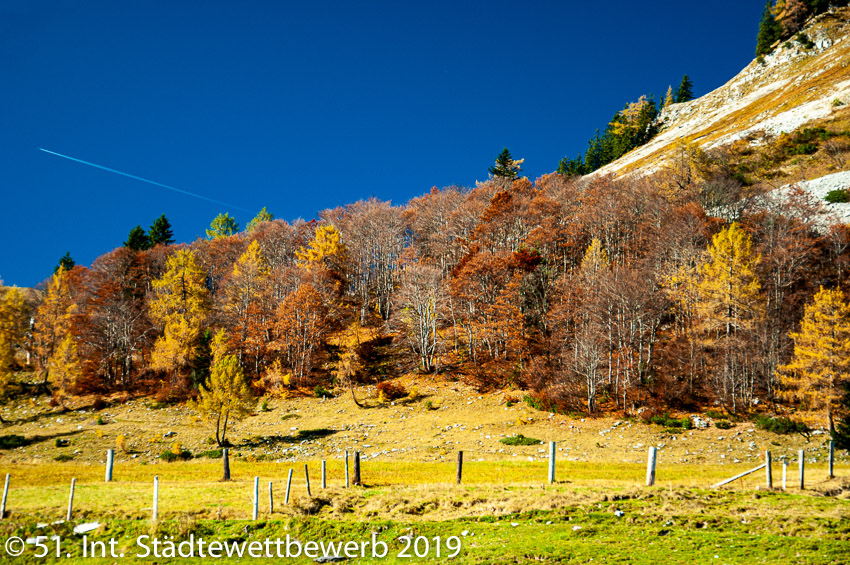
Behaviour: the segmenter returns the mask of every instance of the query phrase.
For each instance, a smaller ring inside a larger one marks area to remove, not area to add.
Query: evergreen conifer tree
[[[54,269],[54,274],[59,273],[60,268],[65,272],[71,270],[76,264],[75,260],[70,256],[70,252],[68,250],[65,255],[61,257],[57,265]]]
[[[163,214],[154,221],[149,230],[148,237],[150,246],[153,247],[159,244],[169,245],[174,243],[173,234],[170,223],[164,214]]]
[[[516,160],[513,159],[509,150],[505,147],[497,158],[494,166],[488,169],[491,175],[495,177],[499,177],[511,179],[515,179],[521,170],[521,165],[524,159]]]
[[[259,213],[247,224],[246,229],[247,232],[251,232],[258,226],[262,223],[273,220],[274,216],[269,212],[268,212],[266,207],[263,207]]]
[[[150,248],[150,241],[144,229],[139,224],[136,227],[132,228],[128,235],[128,239],[124,242],[124,246],[132,250],[137,251],[145,250]]]
[[[239,231],[239,226],[235,219],[228,214],[230,213],[223,213],[225,214],[220,214],[214,218],[206,232],[208,239],[216,239],[233,235]]]
[[[774,17],[771,8],[772,0],[767,0],[760,23],[757,37],[756,56],[759,57],[768,54],[772,51],[772,46],[780,37],[782,32],[781,25]]]
[[[693,99],[693,91],[692,93],[693,84],[688,75],[685,74],[676,92],[674,103],[680,103],[687,102]]]

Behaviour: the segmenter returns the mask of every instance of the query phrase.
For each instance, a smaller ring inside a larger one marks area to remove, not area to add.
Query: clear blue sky
[[[255,211],[266,205],[276,217],[312,219],[323,209],[373,196],[400,204],[434,186],[471,185],[487,177],[487,168],[504,145],[526,160],[524,171],[532,179],[555,169],[560,158],[584,151],[587,139],[628,101],[650,92],[658,96],[688,72],[698,96],[726,82],[752,59],[762,0],[719,0],[710,3],[674,1],[414,2],[88,1],[0,0],[0,184],[3,218],[0,222],[0,277],[8,284],[31,286],[46,278],[66,249],[82,265],[120,245],[133,225],[147,226],[162,212],[171,220],[179,242],[198,238],[216,214],[229,210],[243,226],[254,216],[42,153],[39,146]]]

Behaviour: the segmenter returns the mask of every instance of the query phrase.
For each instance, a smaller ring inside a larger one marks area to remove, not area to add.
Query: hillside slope
[[[599,170],[594,174],[613,174],[617,176],[632,173],[648,175],[663,169],[681,141],[694,143],[703,149],[719,147],[746,138],[770,137],[793,131],[810,122],[829,117],[842,104],[850,104],[850,41],[846,41],[850,28],[850,8],[842,8],[813,18],[802,32],[815,44],[809,48],[794,39],[781,44],[761,62],[754,60],[736,76],[724,85],[699,98],[686,103],[675,104],[664,110],[660,117],[664,124],[662,132],[649,142]]]

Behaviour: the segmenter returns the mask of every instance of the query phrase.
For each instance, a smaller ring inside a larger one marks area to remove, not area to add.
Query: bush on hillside
[[[850,202],[850,193],[845,189],[837,189],[829,192],[825,197],[825,201],[829,203],[843,203]]]
[[[521,434],[517,434],[519,435],[503,438],[499,440],[503,444],[512,446],[523,445],[537,445],[543,443],[542,440],[536,439],[537,438],[526,437]]]
[[[757,415],[754,419],[756,426],[760,429],[778,434],[784,434],[799,433],[806,436],[810,430],[806,424],[801,422],[797,422],[785,417],[772,417]]]

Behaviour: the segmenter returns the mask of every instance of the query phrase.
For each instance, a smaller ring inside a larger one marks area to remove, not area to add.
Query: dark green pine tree
[[[782,26],[774,17],[771,10],[772,0],[767,0],[760,23],[757,38],[756,57],[761,57],[772,52],[772,45],[781,37],[782,31]]]
[[[585,169],[582,156],[580,153],[577,157],[573,158],[564,157],[559,163],[557,173],[567,176],[567,177],[580,176],[585,174]]]
[[[124,246],[135,251],[142,251],[150,248],[150,241],[144,229],[139,224],[136,227],[132,228],[128,235],[128,239],[124,242]]]
[[[501,177],[511,179],[515,179],[521,170],[520,164],[522,163],[522,160],[516,161],[512,158],[510,151],[505,147],[497,158],[494,166],[488,169],[491,175],[495,177]]]
[[[71,270],[76,264],[74,260],[70,255],[68,250],[65,255],[61,257],[57,265],[54,269],[54,274],[56,274],[61,267],[66,271]]]
[[[676,92],[674,102],[677,103],[687,102],[693,99],[693,84],[688,75],[685,74]]]
[[[169,245],[174,243],[173,234],[170,223],[164,214],[163,214],[153,222],[149,230],[148,236],[150,248],[160,244]]]

